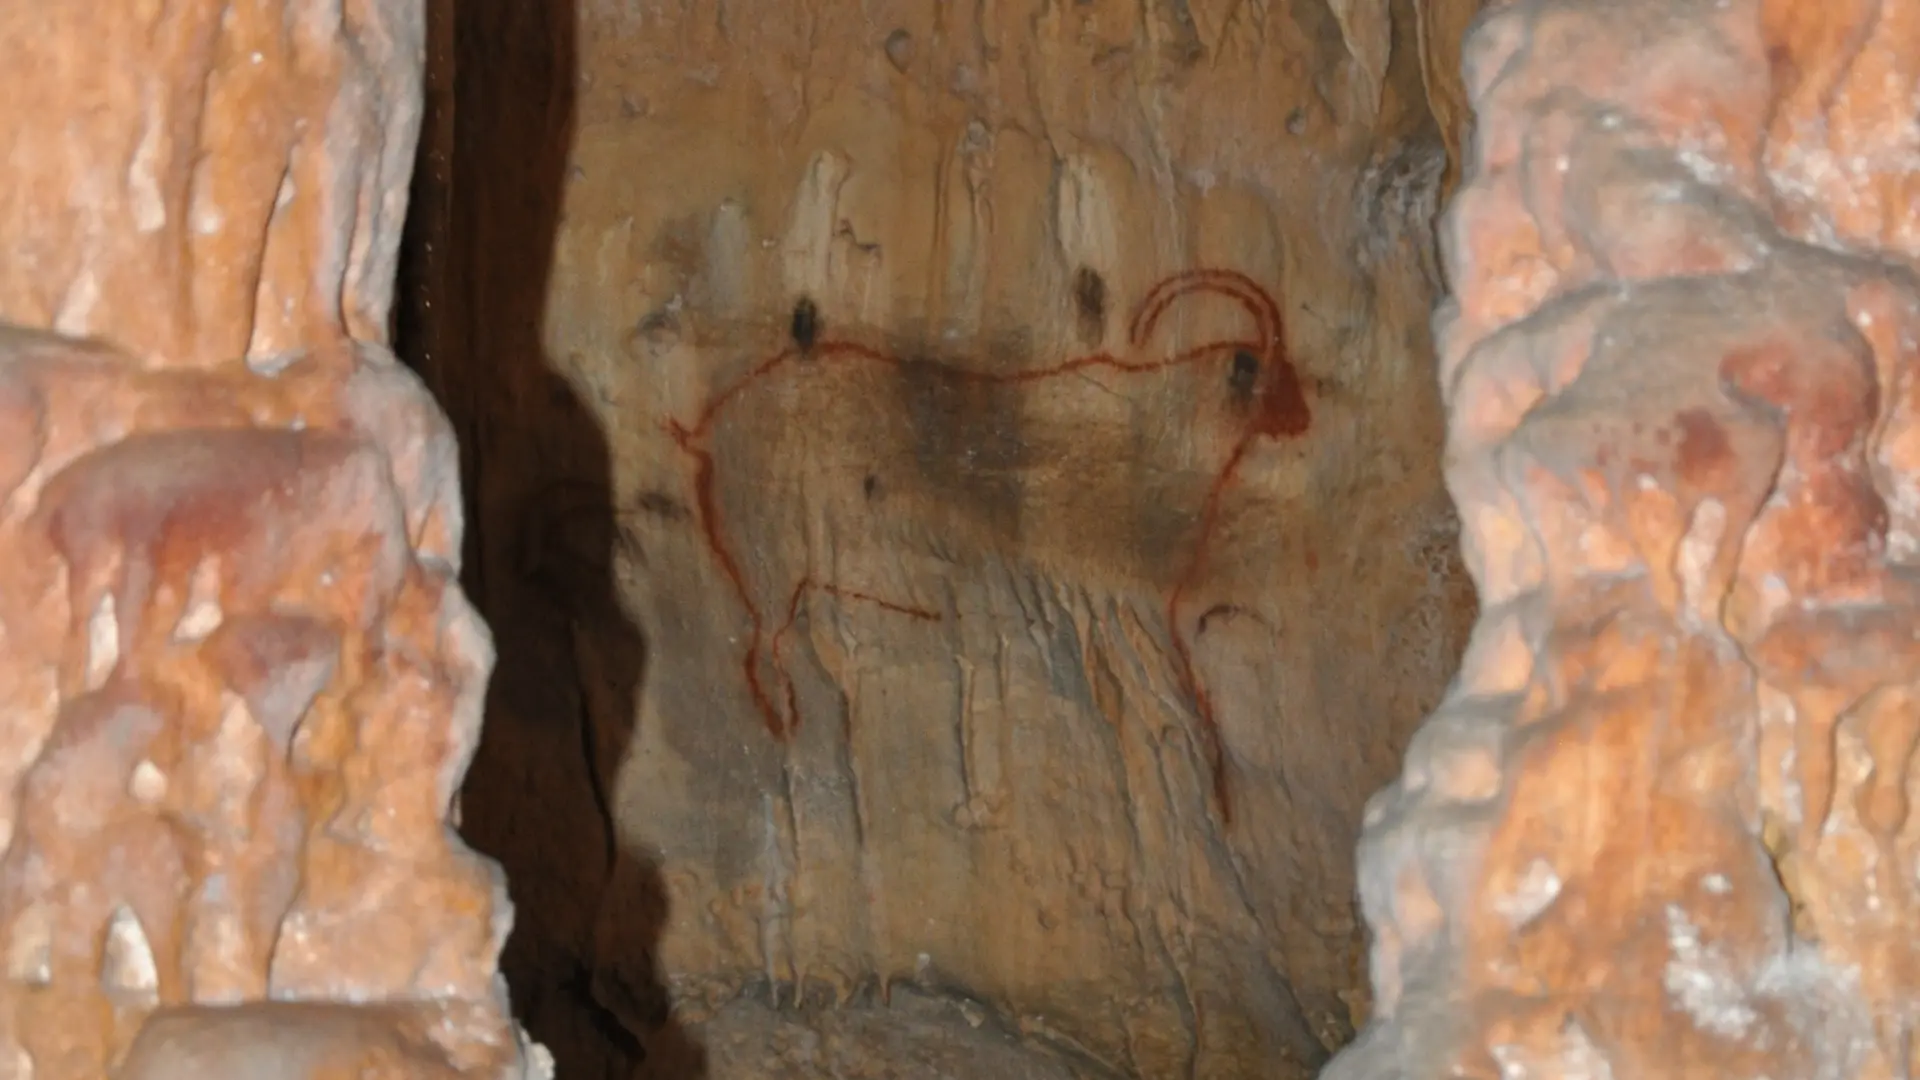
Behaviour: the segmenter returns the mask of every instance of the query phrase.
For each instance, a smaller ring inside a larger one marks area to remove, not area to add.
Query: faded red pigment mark
[[[937,622],[942,619],[938,613],[922,608],[899,604],[874,595],[828,583],[820,582],[809,576],[798,583],[791,593],[785,620],[772,636],[769,647],[769,654],[774,668],[784,670],[779,653],[783,636],[792,628],[797,620],[802,600],[808,589],[814,589],[844,600],[868,603],[887,611],[923,621]],[[791,720],[790,731],[798,726],[799,713],[794,683],[789,677],[786,681],[787,715]],[[750,677],[757,680],[757,676],[750,672]],[[753,656],[749,653],[749,666]]]
[[[1202,580],[1223,497],[1256,440],[1298,437],[1310,430],[1311,412],[1285,346],[1283,319],[1278,305],[1254,280],[1236,271],[1201,269],[1175,274],[1154,286],[1136,308],[1128,329],[1128,346],[1135,350],[1147,344],[1165,311],[1184,296],[1208,293],[1238,302],[1254,322],[1254,337],[1199,345],[1158,360],[1135,360],[1102,352],[1079,356],[1047,368],[1008,373],[949,369],[953,378],[986,384],[1017,385],[1058,378],[1095,367],[1126,373],[1145,373],[1192,365],[1208,358],[1245,352],[1261,357],[1265,387],[1221,469],[1209,485],[1193,555],[1168,594],[1165,609],[1178,679],[1193,701],[1215,801],[1224,823],[1232,823],[1222,742],[1211,698],[1197,676],[1189,643],[1180,629],[1179,610],[1188,593]],[[714,396],[690,426],[671,419],[664,424],[678,446],[694,460],[695,506],[707,544],[748,612],[750,631],[742,666],[749,691],[773,738],[785,740],[799,726],[790,680],[787,722],[761,680],[757,666],[766,621],[724,536],[714,488],[714,462],[705,444],[722,410],[757,381],[802,358],[815,364],[839,361],[901,366],[902,358],[854,342],[809,340],[803,348],[788,347],[740,376]],[[773,635],[770,663],[778,669],[778,641],[795,620],[802,595],[810,587],[916,618],[938,620],[937,614],[807,579],[793,590],[786,621]]]

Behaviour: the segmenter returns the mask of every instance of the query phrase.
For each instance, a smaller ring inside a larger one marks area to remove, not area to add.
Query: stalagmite
[[[1449,410],[1447,478],[1482,608],[1458,683],[1415,737],[1400,778],[1369,805],[1359,867],[1377,1012],[1367,1032],[1325,1073],[1329,1080],[1456,1078],[1898,1078],[1914,1074],[1916,860],[1920,823],[1911,813],[1920,627],[1913,563],[1920,554],[1920,288],[1914,191],[1920,3],[1801,0],[1537,0],[1489,4],[1464,50],[1477,136],[1442,231],[1453,294],[1439,316],[1440,375]]]
[[[423,11],[419,1],[188,3],[0,5],[0,67],[11,75],[0,123],[8,164],[0,199],[0,760],[0,1075],[48,1080],[250,1077],[547,1077],[551,1061],[513,1025],[496,961],[513,917],[498,866],[464,847],[448,820],[478,733],[492,638],[457,586],[463,517],[452,432],[439,409],[388,349],[389,304],[421,109]]]

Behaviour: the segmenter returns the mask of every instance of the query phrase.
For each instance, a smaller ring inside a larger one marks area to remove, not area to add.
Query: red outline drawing
[[[1253,337],[1203,344],[1157,360],[1139,360],[1103,352],[1076,357],[1047,368],[1007,373],[947,369],[953,378],[986,384],[1009,385],[1042,381],[1097,367],[1124,373],[1143,373],[1193,364],[1212,357],[1247,352],[1259,358],[1264,385],[1244,428],[1210,486],[1202,507],[1199,535],[1188,565],[1167,594],[1165,611],[1177,677],[1193,701],[1215,801],[1224,822],[1231,823],[1223,747],[1211,699],[1197,676],[1189,643],[1180,628],[1179,610],[1189,591],[1202,580],[1223,497],[1255,440],[1298,437],[1310,430],[1311,414],[1295,368],[1287,354],[1281,310],[1268,293],[1249,277],[1236,271],[1200,269],[1174,274],[1155,285],[1136,307],[1128,328],[1128,349],[1135,354],[1149,343],[1163,315],[1182,297],[1207,293],[1233,300],[1251,317]],[[767,640],[765,619],[723,534],[714,488],[714,460],[704,443],[722,410],[757,380],[802,359],[818,364],[842,361],[900,366],[903,358],[857,343],[822,339],[806,350],[790,346],[721,388],[690,427],[670,418],[664,424],[679,448],[694,460],[695,507],[706,542],[748,612],[750,631],[742,666],[748,687],[772,737],[785,741],[797,728],[799,719],[790,678],[785,681],[788,715],[785,719],[759,676],[758,667],[763,641],[770,646],[769,667],[784,678],[778,655],[779,639],[793,626],[804,591],[813,587],[845,599],[865,601],[917,619],[938,620],[937,614],[804,577],[792,592],[785,621]]]

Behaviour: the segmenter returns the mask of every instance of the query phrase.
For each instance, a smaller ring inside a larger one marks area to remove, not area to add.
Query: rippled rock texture
[[[1448,476],[1483,609],[1458,684],[1416,736],[1399,780],[1369,804],[1360,870],[1377,1011],[1371,1028],[1325,1075],[1343,1080],[1425,1077],[1896,1077],[1912,1073],[1920,823],[1911,812],[1920,621],[1914,573],[1920,549],[1920,290],[1914,197],[1920,3],[1793,0],[1560,2],[1490,4],[1464,50],[1478,134],[1443,231],[1453,295],[1437,323],[1449,423]]]
[[[492,638],[456,585],[462,518],[453,436],[438,408],[386,347],[395,257],[420,116],[423,18],[419,2],[380,0],[349,4],[184,2],[0,7],[0,66],[14,75],[0,120],[10,170],[0,197],[0,754],[0,1060],[0,1076],[45,1080],[186,1077],[534,1077],[551,1071],[510,1021],[496,960],[513,917],[498,866],[468,850],[451,831],[457,790],[478,737]]]

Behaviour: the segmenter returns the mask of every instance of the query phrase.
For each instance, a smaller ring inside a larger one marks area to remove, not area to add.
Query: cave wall
[[[745,990],[777,1002],[835,1003],[901,983],[979,1001],[1027,1037],[1125,1075],[1302,1075],[1349,1038],[1367,1011],[1351,849],[1364,797],[1391,777],[1412,725],[1440,699],[1475,612],[1438,463],[1442,429],[1427,317],[1440,288],[1430,226],[1464,122],[1446,59],[1459,12],[1404,3],[903,3],[746,10],[726,3],[497,3],[440,7],[455,46],[434,60],[454,88],[439,135],[454,178],[416,229],[448,252],[410,317],[428,378],[460,429],[477,533],[468,579],[501,638],[487,732],[470,780],[465,833],[507,865],[524,918],[504,958],[523,1017],[566,1063],[613,1054],[629,1035],[658,1041],[667,1000],[689,1025]]]

